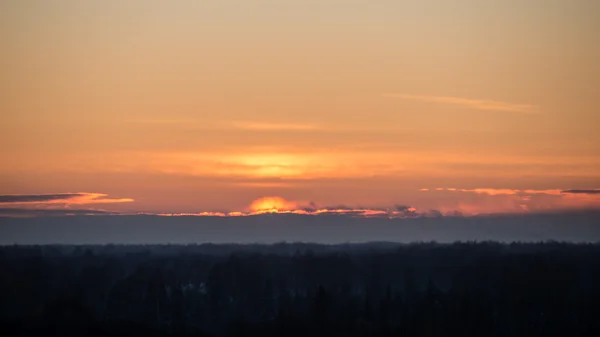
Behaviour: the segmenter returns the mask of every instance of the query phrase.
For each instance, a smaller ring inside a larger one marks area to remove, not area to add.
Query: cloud
[[[187,212],[173,213],[169,212],[157,213],[128,213],[82,208],[81,205],[92,204],[127,202],[133,199],[108,199],[105,194],[93,193],[60,193],[56,194],[18,195],[0,195],[0,217],[37,217],[83,215],[149,215],[175,217],[187,216],[206,217],[236,217],[257,216],[267,214],[280,214],[322,216],[340,216],[364,218],[380,217],[385,218],[405,218],[422,216],[415,208],[408,206],[396,206],[387,208],[367,207],[354,207],[345,205],[325,206],[319,206],[313,202],[290,201],[280,197],[264,197],[254,200],[246,210],[225,212],[208,210],[196,212]]]
[[[429,210],[431,211],[427,211],[424,215],[426,217],[430,217],[439,218],[444,216],[441,211],[435,210]]]
[[[582,190],[573,189],[571,190],[565,190],[561,191],[561,193],[570,194],[582,194],[595,195],[600,194],[600,189],[596,189]]]
[[[252,202],[246,211],[222,212],[216,212],[208,211],[193,213],[163,213],[155,215],[178,217],[182,216],[219,217],[236,217],[259,216],[267,214],[276,215],[286,215],[327,216],[337,216],[353,218],[410,218],[424,216],[415,208],[410,206],[398,205],[391,207],[356,207],[344,205],[326,206],[320,206],[313,202],[288,201],[280,197],[262,197]]]
[[[470,190],[466,189],[462,189],[457,191],[464,192],[470,192],[478,194],[497,195],[513,195],[517,194],[521,191],[520,190],[508,189],[496,189],[483,188],[479,188]],[[452,189],[448,189],[446,190],[453,191]]]
[[[97,204],[120,203],[133,202],[134,200],[130,198],[107,198],[108,194],[79,192],[77,193],[66,193],[44,194],[40,194],[26,195],[22,194],[4,195],[0,195],[0,204],[5,205],[29,205],[33,204],[42,205],[57,204],[74,205]]]
[[[385,93],[383,97],[390,97],[427,102],[431,102],[449,104],[459,105],[478,110],[499,111],[533,114],[539,113],[539,109],[536,105],[526,104],[517,104],[513,103],[489,100],[474,99],[457,97],[441,96],[436,96],[414,95],[403,93]]]
[[[0,195],[0,203],[37,203],[50,202],[58,200],[67,200],[73,198],[80,197],[83,195],[80,193],[66,193],[64,194],[52,194],[30,195]]]
[[[290,183],[284,182],[235,182],[230,184],[233,186],[244,188],[290,188],[294,186]]]
[[[426,200],[421,199],[414,204],[399,204],[388,207],[383,206],[321,205],[306,201],[291,201],[278,197],[266,197],[257,199],[247,208],[230,211],[197,210],[174,213],[167,211],[160,213],[146,213],[150,215],[177,217],[181,216],[226,217],[257,216],[267,214],[280,214],[318,216],[339,216],[353,218],[430,218],[452,216],[471,216],[485,214],[516,213],[531,213],[577,209],[600,209],[600,190],[595,189],[567,190],[551,189],[541,190],[479,188],[467,189],[438,187],[434,189],[420,189],[430,195]],[[108,204],[134,201],[130,199],[108,198],[106,194],[94,193],[54,193],[56,194],[0,195],[0,217],[34,217],[80,215],[134,215],[139,213],[115,212],[91,209],[87,204]]]
[[[294,123],[281,123],[267,122],[245,121],[241,121],[209,123],[200,120],[186,119],[138,119],[134,120],[127,120],[128,123],[144,125],[171,126],[208,130],[224,130],[233,129],[255,131],[307,131],[324,130],[326,129],[322,126],[314,124]]]
[[[394,210],[400,212],[406,212],[413,213],[417,210],[414,208],[409,206],[403,205],[396,205],[395,207],[394,205]]]
[[[321,126],[310,124],[286,123],[276,123],[258,122],[240,121],[231,123],[231,126],[237,129],[245,130],[258,131],[305,131],[324,130]]]
[[[536,190],[529,189],[527,190],[523,190],[522,193],[530,195],[542,194],[547,195],[553,195],[557,196],[561,194],[562,192],[561,190],[557,189]]]
[[[50,217],[55,216],[59,217],[64,216],[87,215],[118,215],[121,213],[102,210],[92,209],[60,209],[18,208],[0,208],[0,217]]]
[[[552,211],[587,209],[600,209],[600,192],[596,189],[569,190],[551,189],[505,189],[483,188],[465,189],[437,188],[436,191],[444,192],[435,194],[429,202],[428,206],[446,212],[454,210],[459,210],[469,215],[496,213],[532,213]]]
[[[567,192],[556,189],[537,190],[529,189],[524,190],[518,189],[507,189],[485,188],[466,189],[448,188],[437,188],[434,190],[439,191],[462,192],[470,193],[492,195],[490,196],[499,195],[534,195],[538,194],[553,195],[559,195],[562,193],[569,193]],[[424,189],[419,190],[423,191]]]
[[[513,195],[517,194],[521,192],[521,190],[511,189],[502,189],[484,188],[468,189],[446,188],[437,188],[434,190],[439,191],[464,192],[478,194],[497,195]],[[423,189],[420,190],[423,191]]]
[[[396,205],[391,213],[389,214],[394,215],[400,217],[415,217],[420,216],[423,214],[417,213],[417,210],[413,207],[402,205]]]

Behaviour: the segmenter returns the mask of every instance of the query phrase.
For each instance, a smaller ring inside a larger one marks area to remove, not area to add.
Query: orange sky
[[[592,0],[420,1],[289,0],[233,1],[77,1],[9,0],[0,2],[0,154],[0,195],[29,195],[85,192],[71,206],[95,207],[103,197],[102,209],[129,212],[171,213],[213,211],[246,211],[254,199],[275,195],[303,205],[313,202],[321,206],[346,205],[369,207],[413,206],[417,209],[479,213],[600,206],[596,193],[525,193],[530,190],[600,189],[600,115],[597,89],[600,85],[600,45],[598,41],[600,2]],[[516,193],[476,193],[483,190],[520,190]]]

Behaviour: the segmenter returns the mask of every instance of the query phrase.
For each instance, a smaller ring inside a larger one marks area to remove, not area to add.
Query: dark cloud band
[[[571,194],[600,194],[600,189],[586,189],[584,190],[573,189],[569,190],[564,190],[560,193]]]
[[[106,211],[102,210],[88,209],[39,209],[17,208],[0,208],[0,217],[38,217],[59,216],[82,215],[117,215],[120,213]]]
[[[0,195],[0,203],[13,203],[36,202],[44,202],[60,200],[66,200],[78,197],[81,197],[87,195],[83,193],[60,193],[58,194],[48,194],[26,195]]]

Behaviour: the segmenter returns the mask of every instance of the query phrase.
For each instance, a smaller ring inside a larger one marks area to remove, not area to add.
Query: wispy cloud
[[[563,190],[562,193],[569,194],[580,194],[595,195],[600,194],[600,189],[594,189],[582,190],[573,189],[569,190]]]
[[[67,193],[45,194],[25,195],[21,194],[5,195],[0,195],[0,205],[30,205],[35,204],[39,205],[56,204],[74,205],[97,204],[120,203],[133,202],[134,200],[130,198],[107,198],[108,194],[79,192],[77,193]]]
[[[170,125],[184,125],[197,124],[201,123],[197,120],[191,119],[166,118],[147,118],[145,119],[130,119],[125,121],[125,123],[135,124],[148,125],[157,125],[161,126]]]
[[[536,190],[531,189],[521,191],[525,194],[532,195],[544,194],[542,195],[552,195],[557,196],[561,194],[562,192],[561,190],[557,189]]]
[[[289,188],[293,186],[291,183],[283,182],[235,182],[230,184],[233,186],[245,188]]]
[[[263,131],[308,131],[327,130],[324,126],[316,124],[300,123],[290,122],[292,123],[285,123],[257,121],[229,121],[209,122],[200,120],[186,119],[136,119],[126,121],[132,124],[176,127],[189,129],[216,130],[230,130]]]
[[[76,193],[31,194],[16,194],[0,195],[0,217],[35,217],[58,216],[93,215],[117,215],[122,213],[91,208],[87,205],[98,204],[112,204],[133,202],[134,200],[130,198],[108,198],[108,194],[96,193],[78,192]]]
[[[103,215],[119,215],[121,213],[102,210],[92,209],[67,209],[63,208],[55,209],[23,208],[18,208],[7,207],[3,208],[0,208],[0,217],[23,217],[27,218],[34,217],[45,217],[78,216]]]
[[[0,203],[37,203],[50,202],[62,200],[67,200],[73,198],[81,197],[83,193],[66,193],[62,194],[50,194],[28,195],[0,195]]]
[[[465,189],[445,188],[436,188],[435,191],[443,192],[435,196],[436,200],[433,207],[442,210],[458,209],[466,214],[521,212],[553,211],[583,209],[600,209],[600,190],[594,189],[569,190],[553,189],[506,189],[484,188]],[[443,194],[451,191],[451,194]]]
[[[457,191],[464,192],[469,192],[478,194],[497,195],[512,195],[516,194],[520,192],[520,190],[504,189],[495,189],[480,188],[476,189],[461,189]],[[455,191],[457,190],[447,189],[449,191]]]
[[[447,188],[443,188],[437,187],[439,188],[435,188],[435,191],[440,191],[461,192],[465,192],[478,194],[497,195],[513,195],[517,194],[521,192],[521,190],[509,189],[501,189],[485,188],[467,189]],[[430,191],[427,189],[420,189],[420,191]]]
[[[233,128],[244,130],[261,131],[306,131],[323,130],[323,127],[318,125],[312,124],[290,123],[277,123],[263,122],[241,121],[230,123]]]
[[[540,112],[538,106],[530,104],[519,104],[507,102],[488,100],[466,98],[446,96],[437,96],[415,95],[404,93],[384,93],[383,97],[389,97],[427,102],[433,102],[438,103],[459,105],[478,110],[499,111],[533,114],[536,114]]]
[[[485,188],[466,189],[448,188],[437,188],[434,190],[439,191],[462,192],[479,194],[492,195],[536,195],[540,194],[549,195],[559,195],[562,193],[567,193],[567,192],[556,189],[537,190],[529,189],[524,190],[518,189],[507,189]],[[425,189],[421,189],[420,191],[425,191]]]

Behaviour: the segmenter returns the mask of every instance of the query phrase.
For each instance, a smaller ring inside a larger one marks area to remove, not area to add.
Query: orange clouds
[[[280,197],[274,196],[269,197],[262,197],[253,201],[245,212],[234,211],[232,212],[209,212],[184,213],[160,213],[155,215],[164,216],[192,216],[225,217],[251,216],[265,214],[290,214],[315,216],[336,215],[363,218],[409,218],[421,216],[440,216],[439,212],[430,212],[418,213],[417,208],[406,206],[399,206],[384,208],[352,207],[344,206],[337,206],[333,207],[319,206],[311,202],[305,203],[290,201]]]
[[[107,194],[97,193],[81,193],[32,194],[22,194],[0,195],[0,216],[21,217],[52,216],[93,215],[116,215],[120,213],[97,209],[91,209],[85,206],[95,204],[106,204],[127,203],[135,201],[130,198],[108,198]]]
[[[206,210],[195,212],[128,213],[116,212],[83,208],[89,204],[104,204],[130,202],[134,200],[127,198],[107,198],[106,194],[94,193],[43,194],[37,195],[0,195],[0,202],[0,215],[17,216],[42,216],[143,214],[163,216],[186,216],[231,217],[248,216],[264,214],[291,214],[316,216],[327,215],[337,215],[362,218],[399,218],[457,216],[470,216],[484,214],[541,212],[583,209],[600,209],[600,193],[596,190],[523,190],[480,188],[472,189],[438,188],[419,190],[432,196],[426,200],[417,201],[415,206],[374,207],[334,206],[335,207],[319,206],[311,202],[292,201],[276,196],[261,197],[251,202],[247,209],[227,212]]]
[[[484,188],[468,189],[446,188],[437,188],[434,190],[439,191],[466,192],[479,194],[496,195],[556,195],[564,195],[568,194],[575,195],[592,195],[599,194],[600,190],[571,190],[549,189],[541,190],[527,189],[523,190],[517,189],[506,189]],[[428,191],[428,189],[420,189],[420,191]]]
[[[437,194],[437,209],[446,211],[458,210],[466,214],[497,213],[513,213],[547,211],[557,211],[575,209],[593,209],[600,208],[600,194],[594,190],[570,190],[548,189],[544,190],[526,189],[501,189],[485,188],[467,189],[445,188],[436,188],[436,192],[452,192],[452,195]]]

